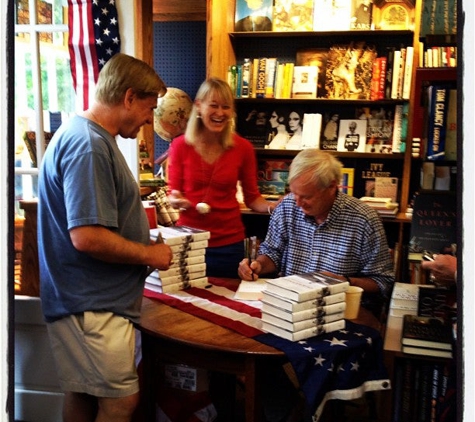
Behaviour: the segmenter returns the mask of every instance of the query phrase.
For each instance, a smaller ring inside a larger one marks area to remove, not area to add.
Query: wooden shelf
[[[409,30],[354,30],[352,31],[296,31],[280,32],[274,31],[234,32],[230,32],[229,35],[231,39],[236,38],[285,38],[296,37],[300,38],[307,37],[330,37],[334,38],[343,37],[347,39],[352,38],[372,37],[381,35],[388,36],[409,36],[413,34],[413,31]]]

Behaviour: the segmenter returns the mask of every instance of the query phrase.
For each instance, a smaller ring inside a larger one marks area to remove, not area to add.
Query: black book
[[[414,315],[405,315],[403,321],[402,341],[403,349],[405,346],[439,350],[452,351],[452,342],[453,342],[451,326],[447,324],[440,318],[416,316]]]

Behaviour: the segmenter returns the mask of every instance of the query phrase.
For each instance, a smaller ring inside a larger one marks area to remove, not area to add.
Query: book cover
[[[317,98],[325,98],[325,78],[328,49],[318,48],[314,48],[310,49],[304,49],[296,51],[296,57],[295,66],[316,66],[318,70],[317,83]]]
[[[352,152],[365,152],[366,146],[367,120],[355,119],[341,119],[339,123],[339,132],[337,147],[337,151]]]
[[[318,318],[327,317],[344,313],[346,306],[346,302],[344,301],[328,305],[316,306],[312,308],[296,312],[291,312],[268,303],[263,297],[262,304],[262,313],[270,314],[283,320],[291,322],[297,322],[305,320],[314,320]],[[331,322],[328,318],[325,322]],[[341,319],[336,317],[332,320]]]
[[[243,62],[242,69],[242,80],[241,97],[244,98],[250,98],[252,79],[252,66],[251,59],[249,58],[245,58]]]
[[[314,65],[295,65],[294,67],[292,89],[291,97],[297,99],[313,99],[317,98],[317,87],[318,71],[318,67]]]
[[[415,16],[414,11],[415,9],[413,1],[388,0],[379,1],[379,17],[375,22],[376,29],[387,30],[414,30],[414,18]]]
[[[236,130],[240,135],[248,140],[253,144],[254,148],[265,148],[269,141],[270,120],[272,109],[264,105],[258,104],[253,104],[251,105],[247,104],[237,104],[237,117]]]
[[[208,283],[208,277],[204,277],[198,279],[166,285],[159,285],[145,281],[145,288],[153,292],[160,293],[170,293],[178,291],[187,289],[191,287],[205,287]]]
[[[236,0],[235,19],[235,32],[242,32],[265,31],[272,31],[272,26],[273,0],[261,0],[257,1],[241,0]]]
[[[427,251],[434,253],[452,253],[457,242],[457,207],[454,195],[447,192],[422,192],[414,198],[412,222],[410,232],[409,252],[420,253]]]
[[[162,280],[166,278],[178,276],[178,277],[182,277],[199,278],[192,273],[200,273],[199,277],[205,276],[206,263],[202,263],[192,264],[169,268],[168,270],[157,270],[150,274],[150,277],[156,278]]]
[[[386,159],[387,154],[378,154],[379,158],[375,158],[367,160],[358,160],[355,164],[355,177],[354,196],[361,198],[362,196],[370,197],[374,197],[375,177],[396,177],[402,180],[402,169],[400,163],[396,160]]]
[[[267,58],[263,57],[262,57],[258,59],[257,76],[256,94],[256,98],[265,98],[266,88],[266,68]]]
[[[428,123],[427,142],[426,155],[428,160],[440,160],[445,159],[445,144],[446,122],[450,87],[443,85],[431,85],[428,89]]]
[[[320,142],[322,122],[322,115],[318,113],[304,113],[303,121],[302,136],[302,149],[309,148],[314,148],[318,149],[320,146]]]
[[[419,316],[440,318],[447,324],[451,324],[453,316],[456,316],[456,291],[452,289],[435,287],[429,285],[429,286],[419,286],[417,313]]]
[[[328,53],[325,80],[326,98],[333,99],[362,99],[369,100],[371,92],[371,83],[373,66],[373,62],[376,57],[376,49],[372,46],[367,45],[363,42],[355,42],[348,45],[335,45],[330,48]]]
[[[407,136],[408,124],[408,108],[409,106],[407,102],[406,104],[399,104],[395,106],[394,115],[393,131],[392,136],[391,142],[392,148],[392,152],[395,153],[405,152],[405,148]]]
[[[259,189],[262,195],[285,195],[288,191],[288,175],[290,160],[258,160],[257,180]]]
[[[453,341],[451,325],[445,323],[442,319],[433,317],[427,317],[412,315],[405,315],[403,318],[403,325],[401,342],[403,346],[410,346],[423,348],[436,349],[451,351]]]
[[[398,178],[392,177],[375,177],[375,187],[374,194],[375,198],[390,198],[393,203],[397,202],[398,194]]]
[[[277,58],[267,58],[266,63],[265,76],[266,74],[265,83],[265,98],[275,98],[275,80],[277,65],[278,65]]]
[[[288,31],[313,31],[313,14],[314,0],[302,0],[297,2],[293,0],[274,0],[273,23],[273,31],[279,31],[283,32]]]
[[[174,226],[168,227],[160,226],[157,228],[151,229],[150,232],[151,238],[156,239],[161,235],[165,244],[171,245],[175,245],[192,242],[206,240],[210,239],[210,232],[208,231],[190,227],[188,226]]]
[[[172,253],[181,253],[193,250],[201,250],[201,251],[208,247],[208,240],[203,240],[199,241],[195,241],[186,243],[171,245],[170,246]]]
[[[345,329],[346,323],[344,319],[336,321],[330,323],[318,325],[314,327],[305,329],[298,331],[293,332],[263,321],[262,327],[264,331],[268,332],[288,340],[293,341],[298,341],[302,340],[322,334],[336,331],[340,330]]]
[[[333,0],[315,0],[313,28],[314,31],[349,31],[352,23],[352,4],[353,0],[340,0],[336,2]]]
[[[342,168],[341,171],[342,176],[339,188],[340,191],[347,194],[351,196],[353,196],[354,188],[354,179],[355,169],[353,168]]]
[[[265,291],[271,292],[294,301],[300,302],[322,297],[337,293],[345,292],[349,286],[348,282],[333,278],[317,272],[303,274],[280,277],[275,279],[268,279],[267,285]]]
[[[292,313],[294,313],[318,307],[331,305],[337,303],[344,302],[346,297],[344,292],[334,294],[318,298],[315,298],[307,301],[297,302],[293,301],[288,298],[280,296],[264,289],[261,302],[266,303]]]
[[[404,353],[429,357],[452,358],[453,356],[453,352],[448,350],[435,349],[431,348],[419,347],[414,346],[402,345],[401,351]]]
[[[293,332],[298,332],[309,328],[313,328],[320,325],[326,324],[344,319],[344,312],[339,313],[326,316],[311,318],[294,322],[282,319],[278,317],[268,313],[262,312],[262,316],[261,318],[264,323],[268,323],[288,331]]]
[[[395,116],[394,115],[395,107],[387,106],[380,106],[376,107],[363,107],[357,110],[357,117],[361,120],[366,120],[367,122],[365,152],[374,153],[389,154],[393,152],[392,148],[394,123]]]
[[[371,30],[373,21],[373,4],[372,0],[352,0],[352,12],[351,23],[350,30]]]

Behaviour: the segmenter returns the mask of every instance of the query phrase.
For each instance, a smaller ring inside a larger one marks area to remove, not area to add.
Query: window
[[[15,108],[14,112],[15,132],[15,290],[19,289],[21,281],[20,265],[21,257],[23,218],[23,211],[20,207],[20,200],[31,200],[37,198],[37,186],[38,168],[41,162],[45,148],[52,132],[56,130],[60,123],[69,117],[74,111],[76,98],[72,80],[68,47],[67,0],[15,0],[15,39],[14,43],[15,53]]]
[[[15,206],[15,216],[22,217],[22,211],[19,207],[19,199],[36,199],[36,191],[38,167],[41,162],[45,146],[49,138],[48,134],[54,131],[62,120],[66,119],[75,109],[75,93],[73,87],[69,61],[67,14],[66,0],[15,0],[15,7]]]

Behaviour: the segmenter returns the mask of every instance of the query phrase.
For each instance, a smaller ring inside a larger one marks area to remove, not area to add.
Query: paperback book
[[[203,230],[186,226],[178,226],[166,227],[160,226],[155,229],[151,229],[151,237],[157,239],[159,234],[160,234],[164,242],[169,245],[176,245],[198,241],[207,240],[210,238],[210,232]]]
[[[316,306],[312,308],[296,312],[291,312],[268,303],[263,298],[262,313],[269,314],[286,321],[292,322],[296,322],[310,319],[314,319],[324,317],[328,317],[331,315],[338,315],[345,311],[346,307],[346,302],[340,302],[328,305]],[[340,319],[338,318],[334,318],[333,320]],[[325,322],[332,322],[328,320]]]
[[[300,331],[310,328],[313,328],[320,325],[327,324],[338,321],[344,319],[344,312],[318,317],[310,318],[294,322],[282,319],[271,314],[265,313],[263,311],[261,319],[264,323],[268,323],[283,329],[294,333]]]

